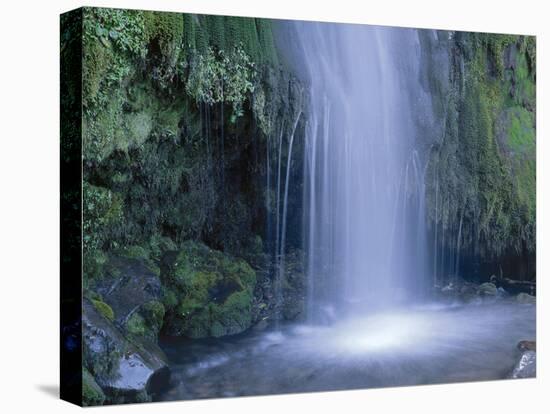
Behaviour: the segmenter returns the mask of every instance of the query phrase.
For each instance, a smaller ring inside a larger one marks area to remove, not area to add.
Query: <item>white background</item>
[[[59,150],[59,102],[58,98],[59,78],[59,13],[83,5],[78,1],[39,1],[7,0],[2,3],[0,50],[0,98],[2,103],[0,129],[0,294],[0,411],[5,413],[20,412],[60,413],[75,412],[78,408],[57,399],[58,382],[59,218]],[[386,25],[532,34],[537,34],[538,192],[538,379],[372,390],[138,405],[104,408],[109,412],[130,412],[257,413],[334,412],[479,413],[530,413],[550,412],[550,381],[548,327],[548,291],[546,258],[541,246],[548,246],[548,191],[544,191],[548,176],[550,159],[546,124],[549,93],[549,13],[543,0],[488,1],[452,0],[369,1],[365,0],[308,1],[290,0],[183,0],[88,1],[83,4],[220,14],[382,24]]]

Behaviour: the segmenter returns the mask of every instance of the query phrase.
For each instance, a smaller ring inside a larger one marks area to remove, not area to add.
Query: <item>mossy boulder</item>
[[[125,332],[100,313],[91,301],[85,299],[83,305],[83,316],[82,320],[83,334],[83,366],[85,370],[83,378],[83,396],[90,405],[97,403],[103,398],[98,388],[99,386],[105,397],[102,402],[108,403],[119,402],[133,402],[144,399],[149,400],[158,389],[166,384],[169,378],[169,374],[165,355],[157,346],[149,342],[127,337]]]
[[[103,405],[106,398],[104,393],[93,377],[85,367],[82,374],[82,406],[94,406]]]
[[[155,342],[162,325],[165,311],[162,303],[163,293],[158,268],[154,262],[148,259],[149,253],[143,248],[135,246],[125,249],[118,251],[125,256],[111,255],[104,267],[104,274],[90,286],[100,300],[94,298],[93,303],[102,315],[113,321],[131,335],[148,339]]]
[[[216,337],[240,333],[250,327],[252,320],[253,291],[256,283],[256,275],[253,269],[243,260],[235,258],[195,241],[183,242],[182,249],[167,256],[161,273],[165,290],[164,303],[167,308],[167,315],[165,328],[167,335],[186,336],[191,338]]]
[[[165,307],[161,302],[153,300],[142,305],[127,319],[125,326],[126,331],[132,335],[141,337],[145,337],[152,340],[156,340],[158,333],[162,327],[165,313]]]

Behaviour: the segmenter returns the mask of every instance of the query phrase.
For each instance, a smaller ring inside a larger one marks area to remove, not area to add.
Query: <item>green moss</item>
[[[511,114],[511,120],[508,129],[508,144],[511,150],[517,153],[534,153],[535,145],[534,114],[523,108],[516,108]]]
[[[86,368],[83,368],[82,377],[82,402],[83,406],[95,406],[102,405],[105,401],[106,397],[101,388],[97,383],[93,377]]]
[[[142,313],[145,315],[145,318],[149,325],[160,329],[165,313],[165,307],[161,302],[157,301],[150,301],[143,305]]]
[[[165,295],[165,304],[170,301],[177,300],[177,304],[171,306],[170,313],[175,317],[176,329],[191,337],[218,336],[240,332],[248,327],[251,322],[251,314],[252,292],[256,283],[256,274],[245,261],[233,258],[199,243],[189,241],[184,243],[165,284],[171,287],[170,293]]]
[[[83,277],[84,288],[88,287],[89,282],[94,279],[101,278],[103,274],[104,267],[108,260],[108,256],[102,251],[97,249],[92,249],[84,252],[83,259],[83,265],[84,279]]]
[[[140,246],[134,246],[127,246],[120,250],[120,254],[124,256],[129,258],[140,259],[144,259],[148,260],[149,258],[149,253],[144,247]]]
[[[173,240],[168,237],[162,236],[155,232],[149,239],[149,246],[150,256],[152,260],[160,261],[161,257],[164,252],[171,251],[176,251],[177,247]]]
[[[518,37],[514,35],[494,34],[479,34],[484,37],[486,42],[486,48],[489,56],[494,66],[498,76],[501,77],[504,73],[504,54],[505,50],[508,46],[512,45],[518,41]]]
[[[138,312],[134,312],[131,316],[126,323],[126,329],[130,334],[138,336],[145,336],[148,330],[146,324],[145,320]]]
[[[184,26],[184,21],[182,13],[161,12],[151,11],[143,11],[145,36],[150,41],[154,40],[158,42],[161,49],[161,53],[166,56],[172,55],[176,49],[180,48],[183,40]]]
[[[251,212],[259,215],[256,203],[263,201],[251,188],[239,188],[237,183],[222,182],[225,173],[241,164],[253,180],[259,179],[262,159],[253,160],[250,154],[252,141],[259,132],[259,146],[266,138],[261,135],[276,126],[280,109],[288,107],[289,78],[280,74],[270,21],[245,18],[87,8],[84,19],[84,91],[82,128],[84,179],[84,233],[85,237],[84,264],[89,280],[101,274],[105,256],[125,246],[139,246],[149,253],[145,258],[157,274],[162,255],[187,239],[207,239],[220,250],[243,256],[254,222]],[[228,294],[251,284],[255,277],[245,266],[220,257],[203,268],[194,269],[196,278],[189,274],[168,287],[164,300],[166,307],[188,313],[213,303],[222,303]],[[218,288],[226,281],[229,288]]]
[[[84,181],[82,190],[83,192],[83,244],[84,250],[93,250],[101,247],[108,237],[109,231],[116,227],[121,226],[123,220],[122,215],[123,203],[121,197],[108,189],[91,185]]]
[[[164,287],[163,288],[163,304],[164,304],[166,308],[172,308],[176,307],[178,303],[178,299],[176,293],[172,290],[168,288]]]
[[[210,311],[211,313],[210,318],[212,322],[210,329],[210,335],[216,337],[227,335],[235,334],[243,331],[249,327],[251,323],[252,295],[251,292],[245,289],[241,291],[233,293],[227,298],[223,304],[211,306]]]
[[[449,95],[445,136],[442,147],[433,150],[428,175],[428,204],[431,208],[432,219],[447,232],[458,233],[459,223],[463,220],[461,247],[474,252],[485,260],[490,260],[514,250],[520,252],[526,246],[529,251],[534,251],[535,145],[534,113],[535,103],[535,83],[527,52],[527,40],[520,36],[461,33],[455,35],[455,42],[460,54],[454,61],[456,67],[452,69],[456,78]],[[438,216],[434,217],[436,187],[430,184],[438,182]],[[461,67],[461,59],[464,63],[464,73]]]
[[[91,300],[94,305],[97,311],[104,317],[110,321],[114,321],[115,317],[113,309],[106,303],[99,300]]]
[[[156,341],[159,332],[162,326],[165,313],[165,307],[161,302],[154,300],[144,304],[131,315],[128,319],[125,326],[127,332],[132,335],[138,337],[144,337]]]

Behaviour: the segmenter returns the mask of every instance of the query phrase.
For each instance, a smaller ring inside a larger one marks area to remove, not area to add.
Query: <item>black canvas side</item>
[[[81,157],[82,145],[81,139],[82,99],[82,9],[78,9],[60,15],[60,133],[61,137],[60,154],[60,205],[61,209],[60,226],[60,296],[61,300],[60,305],[60,395],[61,399],[82,406],[82,326],[81,322],[82,308],[82,245],[81,233],[82,227],[82,178]]]

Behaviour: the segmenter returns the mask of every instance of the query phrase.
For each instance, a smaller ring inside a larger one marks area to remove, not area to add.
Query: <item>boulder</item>
[[[145,337],[154,342],[162,326],[165,311],[162,302],[162,288],[158,269],[144,257],[135,256],[135,257],[111,256],[105,266],[103,277],[94,283],[94,291],[99,294],[103,302],[109,306],[112,310],[115,324],[121,327],[130,334]]]
[[[106,398],[104,393],[93,377],[86,368],[83,368],[82,377],[82,406],[92,406],[103,405]]]
[[[148,341],[141,341],[135,338],[129,339],[124,335],[124,331],[118,328],[114,323],[104,316],[90,300],[85,299],[83,303],[83,315],[82,319],[83,335],[83,351],[84,367],[88,373],[84,377],[92,396],[89,400],[94,403],[98,403],[102,399],[95,384],[100,387],[105,396],[104,400],[108,403],[133,402],[150,400],[151,395],[155,393],[168,382],[169,374],[165,355],[156,344]]]
[[[478,286],[477,291],[478,295],[484,297],[496,297],[500,294],[495,284],[490,282],[486,282]]]
[[[536,378],[536,352],[529,350],[522,353],[513,370],[510,377],[515,379],[524,378]]]
[[[465,302],[469,302],[477,297],[477,290],[474,284],[469,283],[465,283],[460,287],[459,292],[459,299]]]
[[[536,295],[536,282],[532,281],[520,280],[515,280],[508,278],[503,278],[500,283],[507,291],[513,294],[526,293],[532,295]]]
[[[517,348],[521,351],[535,351],[536,353],[536,341],[532,341],[524,340],[518,343]]]
[[[519,293],[516,297],[516,301],[523,304],[536,304],[536,297],[528,294],[526,293]]]
[[[182,244],[182,249],[165,255],[161,268],[162,281],[165,288],[164,303],[167,309],[164,331],[167,335],[195,338],[216,337],[237,334],[249,328],[252,323],[253,292],[256,284],[256,273],[244,260],[238,259],[194,241],[187,241]]]

